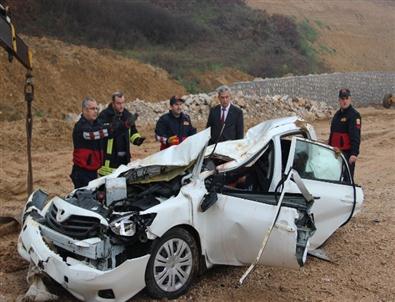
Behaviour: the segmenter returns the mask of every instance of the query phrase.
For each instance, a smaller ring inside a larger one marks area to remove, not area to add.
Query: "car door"
[[[257,202],[238,197],[222,194],[218,194],[218,201],[204,214],[206,222],[205,239],[207,243],[207,256],[209,261],[214,264],[239,265],[247,265],[254,262],[262,245],[263,238],[268,230],[275,215],[275,206]],[[279,215],[276,225],[271,234],[263,255],[261,259],[261,263],[272,266],[276,266],[291,267],[295,268],[300,266],[295,255],[297,238],[297,228],[294,220],[298,218],[297,210],[288,208],[282,208]]]
[[[268,148],[260,157],[233,171],[228,171],[216,178],[225,184],[217,192],[218,201],[197,218],[201,227],[200,232],[206,243],[206,254],[211,264],[246,265],[254,262],[262,245],[263,238],[271,226],[276,213],[277,201],[273,194],[260,191],[265,189],[265,184],[253,182],[258,191],[248,185],[246,189],[235,188],[231,183],[236,179],[242,179],[255,168],[254,165],[263,169],[265,173],[272,170],[270,161],[274,159],[272,149]],[[295,208],[285,206],[281,209],[260,261],[265,265],[289,267],[295,268],[303,265],[307,251],[308,239],[309,235],[300,234],[311,227],[306,225],[297,225],[299,220],[304,222],[309,221],[306,208],[302,213]],[[307,238],[304,242],[300,242],[301,238]]]
[[[298,172],[309,192],[314,196],[315,200],[311,210],[314,216],[315,223],[317,230],[310,240],[310,249],[312,250],[323,244],[328,237],[338,229],[341,225],[347,221],[354,210],[358,210],[362,204],[363,196],[361,188],[355,186],[351,178],[348,166],[343,155],[336,153],[332,147],[323,144],[298,137],[293,137],[290,148],[289,155],[285,171],[288,171],[292,168]],[[300,192],[295,183],[289,186],[289,192]]]

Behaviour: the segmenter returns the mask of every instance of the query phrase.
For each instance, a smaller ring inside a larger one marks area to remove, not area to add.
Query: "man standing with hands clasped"
[[[356,163],[358,157],[361,137],[361,117],[358,111],[353,108],[351,104],[351,94],[349,89],[344,88],[339,91],[339,100],[340,109],[335,114],[332,120],[331,125],[329,141],[329,145],[330,145],[341,150],[348,161],[352,178],[354,178],[355,163]]]
[[[224,85],[217,88],[218,97],[220,104],[211,109],[209,115],[206,128],[211,127],[211,138],[208,144],[213,144],[217,142],[232,140],[242,139],[244,135],[243,113],[241,109],[235,106],[231,102],[231,92],[229,86]]]

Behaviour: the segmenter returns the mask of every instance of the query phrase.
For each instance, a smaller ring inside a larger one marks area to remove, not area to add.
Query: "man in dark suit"
[[[224,85],[217,88],[218,97],[220,104],[211,109],[209,115],[206,128],[211,127],[211,138],[208,144],[213,144],[219,142],[230,140],[242,139],[244,134],[243,115],[242,110],[231,103],[231,92],[229,86]]]

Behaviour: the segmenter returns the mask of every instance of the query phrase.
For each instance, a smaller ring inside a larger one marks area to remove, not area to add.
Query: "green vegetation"
[[[298,24],[299,31],[303,38],[309,42],[312,43],[315,41],[318,35],[316,30],[311,26],[309,21],[308,19],[304,19],[301,23]]]
[[[317,33],[307,19],[297,25],[293,19],[280,15],[269,15],[265,12],[251,9],[241,0],[85,0],[27,0],[22,10],[17,11],[20,18],[18,22],[26,33],[36,35],[49,35],[71,43],[83,44],[94,47],[108,47],[118,51],[122,54],[166,69],[174,78],[179,80],[191,92],[199,89],[199,82],[191,77],[192,73],[216,70],[226,67],[232,67],[258,77],[274,77],[289,74],[305,74],[324,70],[324,66],[319,62],[312,46],[317,37]],[[26,14],[34,15],[36,19],[24,18]]]
[[[325,28],[326,27],[324,23],[325,22],[323,22],[320,20],[315,20],[316,25],[321,29]]]
[[[301,39],[300,40],[301,51],[306,57],[310,58],[310,67],[312,72],[316,72],[321,71],[322,67],[317,57],[317,52],[313,45],[316,40],[318,36],[317,32],[311,24],[309,20],[305,18],[302,22],[298,23],[298,31],[300,34]]]
[[[39,118],[44,117],[45,113],[39,110],[35,110],[37,111],[34,111],[34,115]]]
[[[325,46],[327,45],[320,44],[319,47],[320,52],[322,53],[333,54],[335,51],[336,50],[329,47]]]

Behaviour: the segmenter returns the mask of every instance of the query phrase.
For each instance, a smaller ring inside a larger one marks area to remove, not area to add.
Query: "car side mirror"
[[[214,204],[215,204],[218,199],[217,193],[215,192],[209,192],[209,193],[205,195],[200,205],[200,208],[202,212],[204,212]]]

